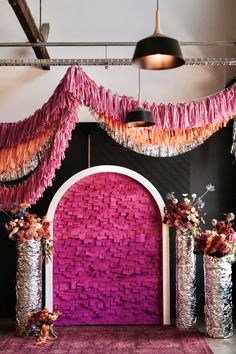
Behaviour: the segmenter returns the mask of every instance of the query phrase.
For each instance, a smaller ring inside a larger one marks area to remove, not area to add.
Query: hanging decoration
[[[235,84],[219,93],[200,100],[190,102],[173,104],[151,104],[144,102],[142,107],[151,111],[155,122],[154,126],[142,128],[135,128],[127,127],[124,123],[127,112],[134,109],[137,104],[135,98],[115,94],[101,86],[97,85],[81,68],[73,66],[67,72],[47,102],[31,116],[22,121],[14,123],[0,123],[0,182],[5,182],[0,184],[0,202],[6,210],[14,202],[19,203],[23,201],[33,204],[41,197],[45,189],[52,184],[56,169],[60,166],[77,120],[77,111],[83,105],[89,108],[102,128],[118,143],[132,150],[146,155],[158,157],[173,156],[189,151],[201,144],[219,129],[226,125],[229,120],[236,114],[236,88]],[[24,181],[15,184],[11,182],[24,176]],[[10,180],[12,185],[6,184]]]
[[[231,151],[230,151],[232,155],[234,155],[236,158],[236,116],[234,117],[233,126],[232,141]]]

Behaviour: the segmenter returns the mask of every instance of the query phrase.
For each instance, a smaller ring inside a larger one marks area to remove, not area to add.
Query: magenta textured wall
[[[56,241],[56,251],[53,264],[53,295],[54,307],[62,310],[63,314],[57,324],[157,324],[162,323],[162,229],[160,212],[152,196],[141,184],[127,176],[115,173],[97,173],[79,181],[66,191],[59,203],[56,210],[54,222],[54,237]]]

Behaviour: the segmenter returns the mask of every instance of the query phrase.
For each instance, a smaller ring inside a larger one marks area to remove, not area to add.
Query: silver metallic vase
[[[204,277],[205,299],[205,306],[204,310],[205,314],[205,320],[206,334],[211,337],[216,338],[227,338],[233,335],[232,306],[232,256],[229,255],[219,258],[204,255]]]
[[[186,229],[179,226],[176,230],[176,325],[178,329],[182,330],[189,329],[195,326],[196,322],[196,255],[193,253],[194,249],[194,240],[192,236],[188,234]]]
[[[20,336],[24,336],[27,328],[28,323],[28,319],[30,315],[33,310],[41,310],[42,302],[42,260],[41,241],[29,240],[23,242],[17,241],[17,261],[16,284],[16,298],[17,296],[16,309],[17,333]]]

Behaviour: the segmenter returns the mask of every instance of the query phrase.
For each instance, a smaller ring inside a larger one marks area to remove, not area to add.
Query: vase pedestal
[[[26,333],[28,322],[29,317],[32,311],[37,310],[41,310],[42,304],[42,260],[41,241],[29,240],[23,242],[17,241],[17,261],[16,284],[16,299],[17,297],[16,308],[17,334],[20,336],[24,336]]]
[[[205,300],[205,308],[204,306],[205,320],[206,334],[211,337],[216,338],[227,338],[233,335],[232,306],[232,256],[226,256],[219,258],[204,255],[204,278]]]
[[[196,255],[193,253],[194,249],[194,240],[192,236],[188,234],[186,229],[180,227],[176,229],[176,325],[178,329],[183,330],[189,329],[193,328],[196,324]]]

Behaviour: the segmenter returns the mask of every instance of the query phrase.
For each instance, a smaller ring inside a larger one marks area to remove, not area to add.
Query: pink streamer
[[[106,89],[102,86],[98,87],[80,67],[70,67],[67,72],[47,102],[31,116],[22,121],[14,123],[0,123],[0,147],[5,147],[16,146],[21,143],[25,143],[43,132],[56,122],[58,128],[51,146],[47,151],[40,165],[31,176],[21,183],[14,186],[0,185],[0,202],[7,210],[13,202],[20,203],[24,201],[33,204],[41,197],[45,189],[50,186],[55,175],[55,170],[60,167],[66,149],[73,130],[77,121],[77,106],[84,105],[88,107],[97,114],[103,114],[110,117],[118,121],[123,122],[127,112],[135,108],[138,102],[131,97],[117,95]],[[154,128],[169,130],[182,130],[199,127],[209,124],[220,122],[227,118],[236,114],[236,84],[219,93],[201,100],[183,103],[171,104],[151,104],[144,102],[144,107],[152,111],[156,124]]]
[[[72,66],[68,71],[55,90],[53,94],[46,103],[31,116],[22,121],[14,123],[0,123],[0,147],[9,147],[24,143],[44,132],[52,123],[60,121],[61,108],[63,109],[72,103],[74,99],[78,100],[78,103],[86,105],[94,112],[108,116],[123,123],[126,112],[135,108],[137,104],[136,100],[130,97],[113,94],[110,90],[106,90],[103,86],[98,87],[87,75],[81,68]],[[183,103],[171,104],[161,104],[157,105],[144,102],[144,107],[151,110],[154,116],[157,129],[173,130],[180,129],[184,130],[218,122],[228,117],[236,114],[236,84],[217,94],[201,100]]]
[[[0,184],[0,202],[5,210],[9,210],[12,203],[20,203],[23,201],[33,204],[40,198],[47,187],[52,185],[52,181],[55,176],[55,170],[60,168],[61,162],[64,157],[64,154],[71,136],[72,131],[75,127],[77,120],[77,110],[78,106],[77,101],[74,101],[74,105],[70,105],[70,112],[66,107],[61,115],[61,120],[59,128],[55,135],[50,148],[46,152],[39,166],[32,175],[22,182],[17,185],[9,186]]]

